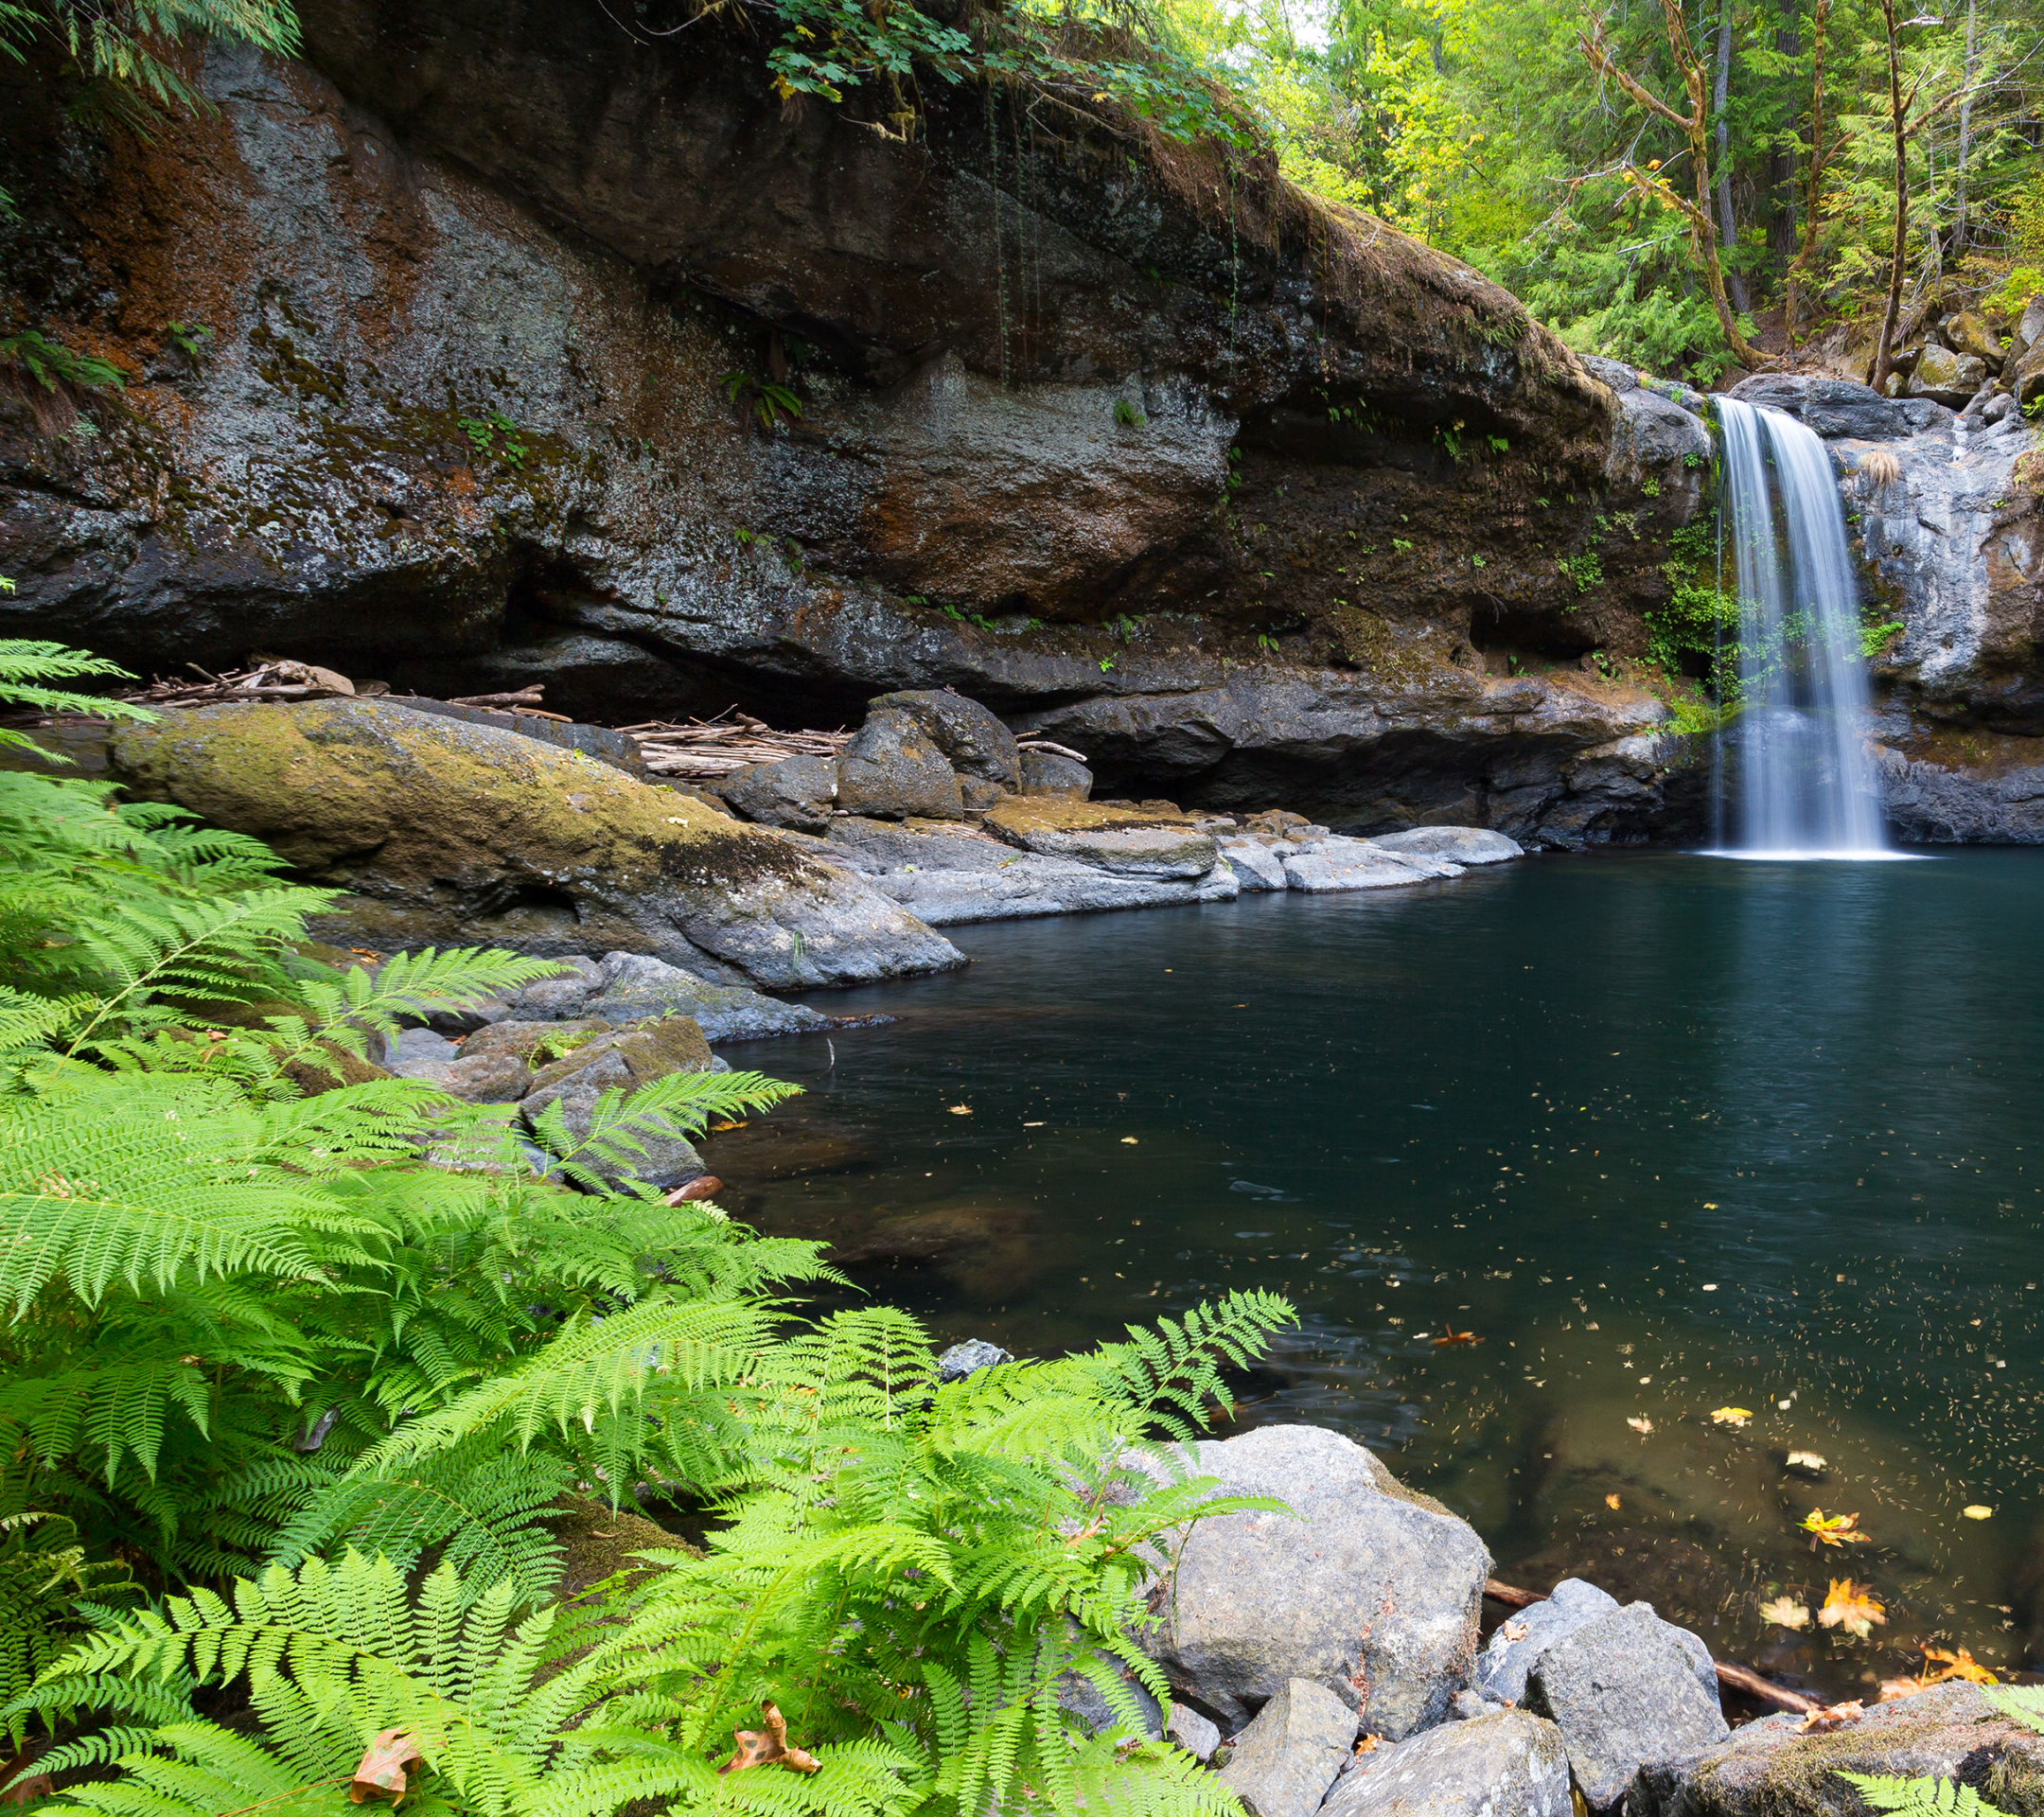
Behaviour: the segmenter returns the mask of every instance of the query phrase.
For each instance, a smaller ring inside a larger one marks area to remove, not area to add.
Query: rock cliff
[[[1046,125],[1008,93],[938,92],[912,144],[833,106],[775,99],[755,45],[709,24],[680,43],[623,30],[601,6],[309,0],[303,65],[215,51],[202,75],[218,112],[132,139],[70,124],[36,79],[9,93],[8,313],[131,374],[120,399],[13,388],[0,403],[0,570],[19,581],[5,624],[101,649],[147,671],[278,649],[427,692],[466,692],[544,679],[550,706],[608,721],[742,704],[778,721],[847,722],[880,689],[951,684],[1093,756],[1104,788],[1228,807],[1285,800],[1347,831],[1451,819],[1557,842],[1634,834],[1667,818],[1661,704],[1577,662],[1642,653],[1666,532],[1697,509],[1702,464],[1663,398],[1611,391],[1482,277],[1367,218],[1306,199],[1261,162],[1173,143],[1131,117]]]

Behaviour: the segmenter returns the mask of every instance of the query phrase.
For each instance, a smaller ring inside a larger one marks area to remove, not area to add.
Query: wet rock
[[[882,1210],[872,1222],[834,1241],[828,1258],[838,1265],[855,1266],[886,1263],[934,1266],[968,1297],[1009,1296],[1038,1276],[1047,1262],[1038,1241],[1040,1218],[1032,1206],[978,1195],[970,1195],[907,1212]]]
[[[618,1024],[678,1014],[695,1019],[709,1041],[718,1043],[811,1032],[833,1026],[831,1018],[808,1006],[786,1002],[746,988],[713,984],[695,973],[641,954],[611,952],[601,961],[599,989],[586,1000],[585,1013]]]
[[[1912,756],[1905,750],[1877,747],[1875,756],[1887,821],[1898,839],[1924,843],[2044,844],[2044,752],[2036,752],[2035,737],[1973,736],[1965,742],[1993,755],[1988,764],[1964,762],[1962,744],[1945,763]]]
[[[1237,1737],[1229,1761],[1220,1775],[1221,1783],[1236,1794],[1252,1817],[1312,1817],[1339,1773],[1358,1733],[1357,1712],[1320,1683],[1295,1677],[1278,1687],[1255,1718]]]
[[[1576,1782],[1592,1809],[1613,1808],[1641,1766],[1686,1755],[1721,1740],[1730,1733],[1715,1692],[1700,1686],[1693,1658],[1646,1604],[1607,1613],[1556,1639],[1542,1650],[1527,1680],[1526,1708],[1554,1721],[1561,1732]]]
[[[1014,1361],[1011,1353],[985,1340],[973,1339],[953,1345],[940,1354],[937,1360],[938,1380],[943,1383],[960,1381],[979,1370]]]
[[[749,766],[721,780],[718,790],[726,803],[745,820],[818,834],[827,829],[837,795],[836,761],[819,755],[798,755],[771,763]]]
[[[1761,374],[1734,385],[1729,395],[1753,404],[1781,410],[1800,420],[1822,437],[1887,441],[1924,432],[1937,420],[1938,411],[1931,400],[1884,399],[1868,386],[1845,379],[1800,375]]]
[[[628,1093],[676,1071],[712,1069],[712,1055],[700,1029],[686,1016],[672,1016],[628,1031],[602,1032],[537,1070],[520,1107],[528,1125],[557,1103],[568,1130],[578,1138],[588,1135],[595,1103],[604,1092],[615,1089]],[[708,1172],[691,1142],[679,1137],[650,1133],[638,1136],[638,1149],[614,1157],[580,1154],[576,1164],[599,1177],[613,1182],[630,1176],[663,1190],[685,1185]]]
[[[1286,891],[1290,886],[1281,859],[1268,843],[1253,838],[1222,837],[1218,842],[1218,850],[1236,875],[1240,888],[1244,892],[1273,892]]]
[[[1377,837],[1371,841],[1379,848],[1403,854],[1416,854],[1441,859],[1465,867],[1496,863],[1524,856],[1524,849],[1516,841],[1488,829],[1446,826],[1423,826]]]
[[[837,805],[848,813],[892,820],[917,818],[956,820],[962,818],[963,806],[958,779],[946,758],[911,714],[890,710],[872,713],[837,759]]]
[[[1934,344],[1927,344],[1909,377],[1908,396],[1927,398],[1954,408],[1964,404],[1979,390],[1986,376],[1985,362],[1976,356],[1955,353]]]
[[[1203,1762],[1208,1761],[1222,1743],[1220,1728],[1205,1716],[1174,1701],[1170,1706],[1165,1728],[1165,1738]]]
[[[1215,868],[1219,852],[1211,836],[1187,823],[1174,808],[1168,815],[1150,809],[1123,809],[1103,804],[1030,797],[1002,803],[987,815],[987,829],[1011,845],[1047,856],[1069,859],[1121,875],[1161,879],[1189,879],[1202,876]]]
[[[1461,866],[1424,854],[1388,849],[1377,841],[1331,837],[1308,842],[1282,855],[1281,861],[1289,888],[1311,893],[1342,892],[1398,886],[1461,875]]]
[[[1622,394],[1619,430],[1612,442],[1612,472],[1644,475],[1672,468],[1697,474],[1709,463],[1712,446],[1709,429],[1696,414],[1658,393],[1641,387]]]
[[[1320,1808],[1325,1817],[1571,1817],[1570,1769],[1560,1731],[1552,1723],[1524,1711],[1497,1711],[1434,1728],[1393,1746],[1357,1756]]]
[[[1869,1708],[1859,1719],[1828,1732],[1804,1734],[1794,1715],[1774,1715],[1744,1726],[1716,1745],[1642,1768],[1628,1795],[1627,1817],[1782,1817],[1786,1813],[1828,1817],[1862,1809],[1856,1792],[1836,1775],[1841,1771],[1894,1777],[1929,1777],[1965,1783],[2003,1811],[2034,1809],[2044,1804],[2044,1737],[2000,1713],[1974,1685],[1953,1684]]]
[[[346,945],[490,944],[549,956],[604,947],[726,967],[775,986],[814,986],[942,970],[964,962],[954,947],[851,874],[817,862],[780,836],[736,823],[583,757],[501,731],[357,698],[289,706],[231,705],[180,714],[150,726],[124,729],[112,742],[116,764],[145,798],[175,800],[214,822],[263,838],[311,879],[352,892],[330,920]]]
[[[1474,1659],[1479,1602],[1490,1558],[1474,1530],[1429,1498],[1406,1491],[1372,1454],[1338,1434],[1304,1425],[1266,1427],[1225,1441],[1201,1441],[1190,1462],[1196,1473],[1220,1478],[1225,1492],[1274,1496],[1294,1513],[1244,1512],[1201,1520],[1182,1548],[1144,1646],[1193,1700],[1226,1722],[1238,1724],[1293,1678],[1311,1678],[1359,1708],[1368,1730],[1395,1739],[1439,1720]]]
[[[1027,796],[1044,796],[1084,802],[1089,797],[1094,779],[1091,770],[1076,760],[1049,751],[1025,750],[1020,752],[1021,793]]]
[[[1023,778],[1020,758],[1013,732],[990,710],[966,697],[948,690],[922,689],[885,694],[868,701],[869,712],[899,711],[913,718],[959,774],[997,784],[1012,792],[1020,788]]]

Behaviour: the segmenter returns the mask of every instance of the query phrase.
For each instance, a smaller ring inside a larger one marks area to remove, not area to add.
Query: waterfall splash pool
[[[710,1139],[730,1211],[767,1231],[832,1240],[860,1288],[917,1311],[944,1340],[984,1335],[1024,1355],[1056,1353],[1239,1286],[1281,1289],[1301,1323],[1241,1388],[1243,1421],[1313,1420],[1350,1431],[1481,1529],[1506,1579],[1540,1587],[1578,1573],[1696,1626],[1716,1650],[1852,1696],[1921,1663],[1916,1643],[1962,1644],[1997,1670],[2024,1665],[2041,1606],[2038,1296],[2044,1295],[2044,952],[2019,935],[2044,913],[2044,853],[1961,850],[1912,865],[1729,866],[1665,851],[1538,857],[1435,887],[959,929],[974,966],[958,976],[815,997],[831,1012],[893,1012],[894,1025],[731,1050],[808,1089],[762,1126]],[[1759,1603],[1786,1595],[1814,1612],[1840,1578],[1870,1585],[1888,1616],[1868,1637],[1764,1623]],[[1800,1524],[1813,1511],[1858,1514],[1868,1543],[1818,1550]]]

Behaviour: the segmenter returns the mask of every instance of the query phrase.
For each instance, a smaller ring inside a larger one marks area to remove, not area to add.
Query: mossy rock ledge
[[[113,765],[138,796],[175,802],[215,823],[268,840],[307,880],[350,892],[322,935],[377,948],[485,944],[546,957],[613,950],[647,954],[719,981],[800,989],[938,972],[965,962],[952,944],[852,873],[815,859],[789,841],[585,758],[509,732],[358,698],[291,705],[231,705],[185,713],[115,734]]]
[[[1860,1718],[1830,1732],[1803,1734],[1795,1716],[1773,1716],[1739,1729],[1724,1743],[1685,1758],[1643,1768],[1627,1794],[1626,1810],[1640,1817],[1856,1817],[1867,1808],[1841,1772],[1900,1777],[1929,1777],[1967,1784],[2000,1808],[2019,1817],[2044,1817],[2044,1738],[2000,1712],[1975,1686],[1955,1683],[1871,1708]]]

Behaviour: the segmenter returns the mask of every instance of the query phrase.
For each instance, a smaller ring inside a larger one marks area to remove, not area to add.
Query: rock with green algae
[[[1175,809],[1159,805],[1132,808],[1045,796],[1028,796],[1002,801],[986,815],[985,827],[1008,844],[1047,856],[1070,859],[1119,874],[1160,878],[1190,878],[1205,874],[1219,861],[1214,838],[1190,823]]]
[[[1954,1683],[1874,1707],[1835,1730],[1805,1734],[1793,1715],[1774,1716],[1738,1729],[1729,1739],[1701,1753],[1643,1768],[1626,1795],[1627,1817],[1855,1817],[1866,1808],[1841,1772],[1905,1778],[1927,1777],[1967,1784],[2002,1811],[2033,1817],[2044,1812],[2044,1738],[2002,1713],[1974,1685]]]
[[[955,947],[869,885],[762,829],[747,826],[583,757],[501,731],[367,700],[344,698],[293,705],[229,705],[176,714],[115,734],[112,760],[138,795],[174,801],[216,823],[266,839],[308,879],[349,891],[326,930],[347,944],[385,948],[485,944],[546,956],[612,950],[643,953],[727,980],[794,989],[939,972],[965,962]]]

